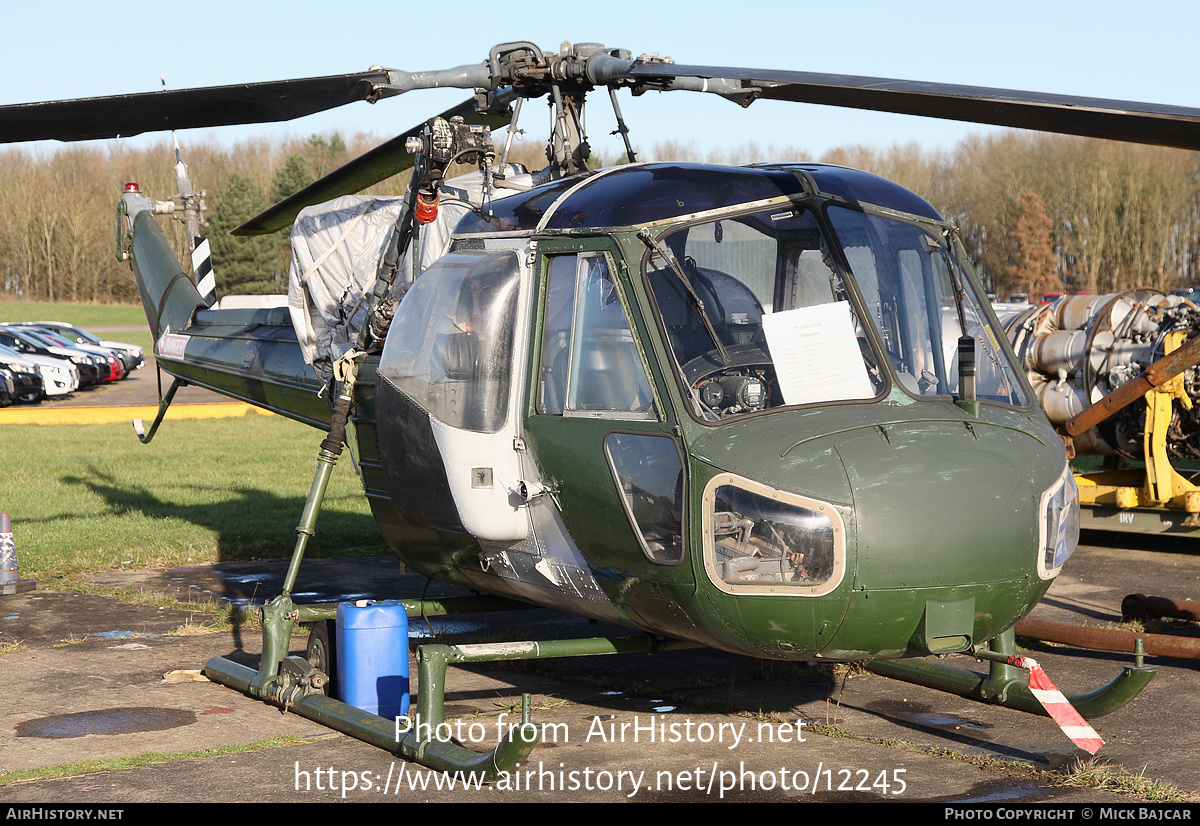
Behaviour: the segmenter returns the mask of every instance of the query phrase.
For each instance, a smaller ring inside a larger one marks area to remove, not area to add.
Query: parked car
[[[46,329],[32,325],[27,325],[19,328],[35,334],[41,338],[65,347],[78,349],[103,359],[108,366],[110,372],[104,381],[117,381],[124,377],[125,369],[122,361],[113,350],[96,345],[75,342],[61,335],[57,331]]]
[[[41,372],[41,367],[29,359],[0,345],[0,366],[7,370],[13,380],[16,400],[21,402],[32,403],[40,402],[46,395],[46,383]],[[77,384],[77,374],[74,382]]]
[[[40,339],[37,335],[16,327],[9,326],[0,328],[0,343],[26,355],[38,355],[68,360],[78,368],[81,388],[101,383],[111,372],[106,360],[97,363],[97,358],[77,349],[64,347]]]
[[[6,368],[0,367],[0,407],[8,407],[16,401],[16,396],[15,387],[12,374]]]
[[[95,335],[78,327],[63,322],[53,321],[30,322],[29,325],[57,330],[62,335],[81,344],[85,343],[100,346],[115,351],[119,356],[124,364],[124,371],[127,376],[132,370],[141,368],[145,362],[145,355],[143,350],[140,346],[124,342],[102,339]]]
[[[44,378],[40,372],[28,372],[17,370],[10,370],[13,382],[16,401],[23,403],[38,403],[47,397]]]
[[[75,365],[65,359],[20,352],[0,344],[0,362],[16,373],[18,400],[30,402],[39,401],[47,395],[58,396],[75,392],[79,387],[80,377],[78,369]],[[21,378],[26,375],[35,377],[37,381]]]

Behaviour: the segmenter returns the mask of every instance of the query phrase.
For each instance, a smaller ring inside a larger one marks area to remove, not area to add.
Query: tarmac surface
[[[171,377],[165,373],[159,376],[153,356],[148,354],[144,365],[121,380],[92,385],[62,396],[49,396],[36,404],[14,404],[0,410],[0,424],[91,424],[142,419],[148,429],[157,414],[160,399],[170,386]],[[267,411],[229,398],[203,388],[187,385],[178,389],[166,414],[167,419],[223,417],[256,414],[270,415]]]
[[[447,679],[446,716],[462,743],[480,751],[493,747],[498,731],[516,720],[522,693],[533,694],[533,719],[547,734],[517,773],[483,788],[462,789],[463,780],[430,770],[201,677],[206,660],[217,655],[255,667],[262,635],[252,627],[207,632],[190,612],[78,593],[41,589],[0,598],[0,641],[19,640],[28,648],[0,657],[0,772],[69,765],[71,776],[10,782],[0,787],[0,803],[278,802],[775,801],[858,802],[901,801],[955,805],[1137,807],[1145,802],[1112,791],[1063,785],[1053,779],[1079,758],[1088,758],[1050,720],[866,673],[832,676],[828,667],[768,663],[708,650],[559,659],[508,667],[452,667]],[[1120,601],[1130,591],[1177,597],[1196,594],[1200,557],[1188,540],[1139,540],[1091,535],[1031,617],[1101,626],[1120,621]],[[1159,672],[1139,698],[1093,723],[1105,741],[1098,760],[1186,791],[1200,789],[1200,752],[1195,741],[1200,684],[1195,661],[1149,657]],[[286,563],[269,561],[97,574],[95,582],[139,594],[260,604],[279,591]],[[295,591],[297,601],[452,595],[461,591],[404,572],[394,557],[305,561]],[[570,638],[629,633],[549,611],[535,609],[412,622],[414,637],[442,642]],[[1114,677],[1129,656],[1026,642],[1053,681],[1067,694],[1094,689]],[[134,768],[81,769],[80,762],[150,754],[161,754]],[[959,666],[984,671],[972,658],[955,657]],[[292,653],[303,654],[306,638],[297,634]]]
[[[1147,805],[1143,798],[1063,782],[1070,765],[1088,758],[1051,720],[853,669],[766,662],[707,649],[543,660],[533,663],[450,667],[446,683],[446,717],[460,743],[485,752],[518,716],[522,695],[529,692],[543,739],[517,771],[481,787],[465,787],[464,778],[434,771],[203,678],[204,664],[215,655],[256,668],[263,640],[257,627],[209,628],[203,615],[155,600],[164,594],[186,601],[261,605],[280,591],[287,562],[262,560],[161,570],[103,572],[90,577],[106,593],[125,593],[124,599],[54,589],[54,581],[24,593],[0,596],[0,647],[0,675],[0,800],[11,819],[32,805],[122,806],[136,803],[531,802],[918,802],[946,807],[1064,807],[1106,819],[1130,819]],[[1121,601],[1130,592],[1192,600],[1200,591],[1200,539],[1085,533],[1083,544],[1030,617],[1102,628],[1121,622]],[[1200,748],[1196,743],[1200,685],[1197,660],[1146,657],[1159,671],[1142,694],[1121,709],[1091,722],[1105,741],[1095,762],[1190,793],[1193,803],[1157,810],[1200,819]],[[299,602],[451,596],[465,592],[405,572],[398,559],[389,557],[305,560],[292,595]],[[570,639],[631,633],[557,612],[529,610],[411,621],[414,643]],[[1018,640],[1066,695],[1097,689],[1133,660],[1127,655]],[[77,393],[42,410],[78,407],[128,419],[139,404],[157,406],[158,386],[152,361],[125,381]],[[171,408],[186,416],[227,399],[196,388],[184,388]],[[951,656],[949,663],[981,673],[988,669],[971,658]],[[1178,623],[1177,634],[1200,636],[1196,623]],[[303,655],[307,639],[297,632],[291,653]],[[28,778],[5,773],[40,769]]]

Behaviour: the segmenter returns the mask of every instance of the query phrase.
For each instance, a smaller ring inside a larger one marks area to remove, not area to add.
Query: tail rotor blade
[[[215,274],[212,266],[210,246],[207,238],[195,239],[195,246],[191,253],[191,260],[197,289],[207,306],[212,307],[216,302]]]

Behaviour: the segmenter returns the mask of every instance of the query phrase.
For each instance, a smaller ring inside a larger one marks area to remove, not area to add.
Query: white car
[[[63,395],[74,392],[79,388],[79,372],[75,365],[64,359],[19,352],[0,344],[0,361],[7,363],[26,363],[41,373],[45,387],[45,391],[48,396]]]

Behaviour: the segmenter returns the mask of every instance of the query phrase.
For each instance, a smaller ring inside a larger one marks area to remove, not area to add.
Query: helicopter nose
[[[1023,431],[976,422],[919,421],[894,423],[847,434],[836,444],[852,488],[857,524],[859,566],[858,585],[865,588],[908,588],[955,582],[1005,581],[1026,574],[1038,548],[1037,507],[1040,494],[1053,478],[1037,479],[1039,462],[1030,462],[1031,455],[1045,451],[1047,445]]]
[[[1050,576],[1039,576],[1039,523],[1044,494],[1062,474],[1066,459],[1060,445],[1048,443],[1027,430],[977,421],[928,420],[889,423],[842,433],[835,447],[846,469],[854,504],[856,560],[846,616],[822,654],[842,658],[865,653],[877,655],[962,652],[1004,630],[1031,609],[1049,586]]]

